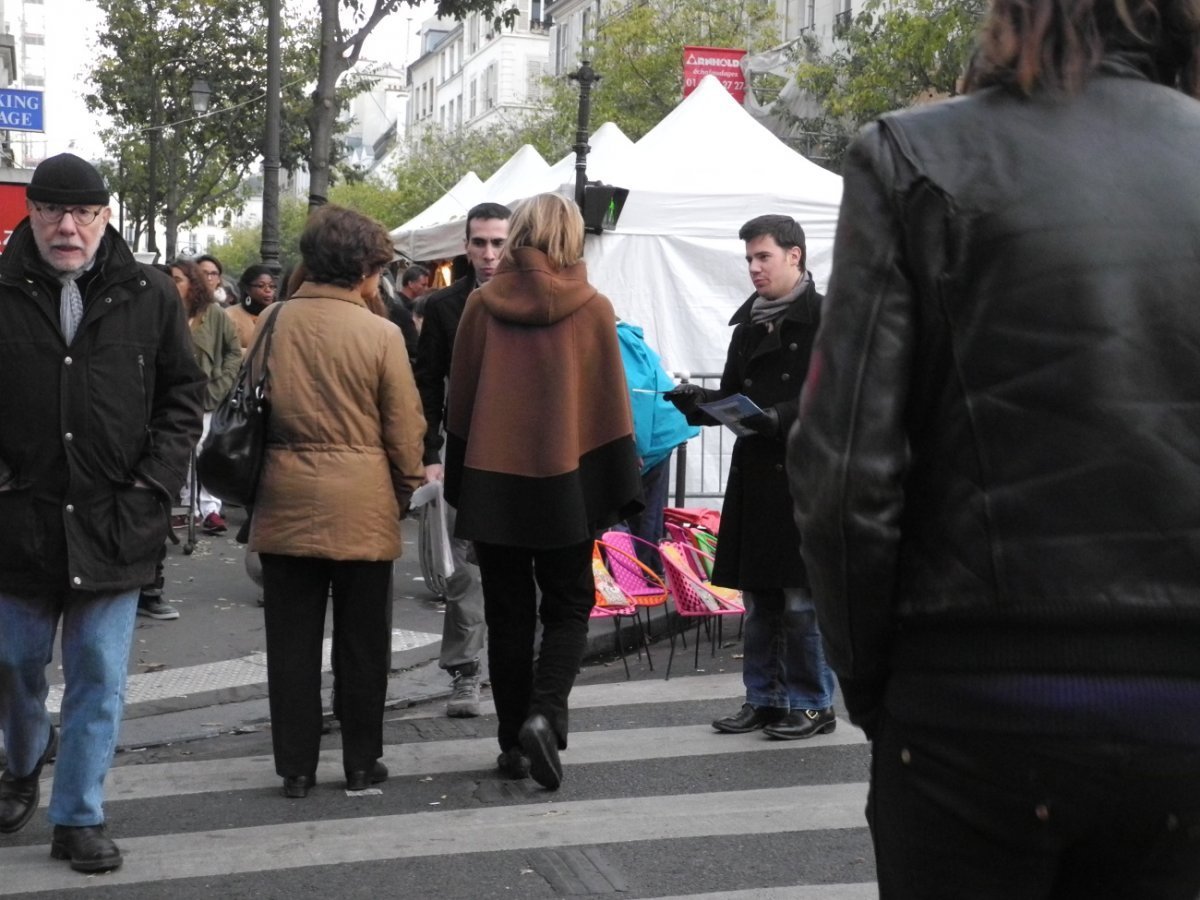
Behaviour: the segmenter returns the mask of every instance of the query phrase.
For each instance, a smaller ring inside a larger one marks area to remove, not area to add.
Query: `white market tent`
[[[643,327],[648,343],[657,349],[669,371],[696,373],[722,371],[730,336],[729,317],[752,292],[738,230],[746,220],[765,213],[789,214],[800,222],[806,233],[808,263],[820,291],[826,287],[842,187],[841,177],[812,163],[786,145],[752,118],[711,75],[633,148],[618,167],[590,177],[630,189],[628,199],[614,231],[588,237],[586,256],[590,281],[612,300],[620,317]]]
[[[566,155],[553,166],[549,165],[531,145],[524,145],[482,184],[472,172],[465,178],[474,180],[476,189],[460,188],[462,182],[424,211],[389,233],[396,249],[411,259],[420,261],[449,258],[463,252],[466,213],[477,203],[488,201],[512,206],[518,201],[543,192],[563,191],[573,196],[575,177],[575,156],[573,152]],[[633,148],[633,142],[613,123],[609,122],[600,127],[589,139],[588,177],[594,180],[598,175],[617,166]],[[457,190],[460,198],[452,202],[444,203]],[[471,202],[461,202],[469,197]]]
[[[529,144],[525,144],[484,182],[482,195],[484,200],[509,205],[528,196],[528,185],[534,181],[546,177],[552,169],[538,151]]]
[[[440,198],[420,213],[388,234],[397,251],[414,260],[423,260],[448,257],[463,252],[463,231],[461,223],[469,209],[482,200],[483,183],[474,172],[468,172]],[[445,239],[440,237],[456,220],[455,232],[458,237],[456,248],[448,253],[432,253]]]

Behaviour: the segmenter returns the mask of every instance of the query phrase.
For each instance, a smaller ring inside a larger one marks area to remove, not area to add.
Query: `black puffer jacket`
[[[28,219],[15,229],[0,260],[0,485],[9,488],[0,492],[0,589],[17,593],[41,593],[69,586],[83,590],[131,589],[152,580],[157,553],[167,534],[169,509],[185,478],[189,454],[199,436],[204,378],[195,362],[191,340],[177,291],[167,276],[137,262],[117,232],[109,226],[101,242],[95,269],[80,279],[85,301],[84,317],[70,347],[64,343],[59,324],[59,284],[41,267]],[[133,487],[138,479],[152,488]]]
[[[882,701],[889,678],[904,672],[1034,672],[1197,677],[1200,672],[1200,171],[1200,103],[1152,82],[1126,61],[1112,59],[1076,98],[1026,98],[998,89],[885,117],[862,134],[849,155],[831,282],[788,460],[805,555],[825,637],[852,716],[866,720]]]
[[[730,321],[734,328],[719,389],[707,391],[704,402],[743,393],[761,408],[775,408],[781,426],[778,435],[770,437],[758,435],[737,438],[734,446],[721,516],[721,531],[712,577],[715,584],[747,590],[766,590],[809,586],[799,550],[800,539],[793,521],[784,462],[785,448],[784,439],[797,414],[799,390],[808,367],[810,353],[819,322],[821,298],[810,279],[808,290],[794,301],[772,329],[751,322],[751,309],[757,295],[753,295],[736,311]],[[716,421],[701,411],[688,417],[692,424],[713,425]]]

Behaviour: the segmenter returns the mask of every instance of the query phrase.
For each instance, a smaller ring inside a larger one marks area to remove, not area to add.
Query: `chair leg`
[[[637,625],[640,638],[641,638],[641,646],[644,646],[648,667],[653,673],[654,669],[646,630],[642,629],[642,624],[640,618],[635,617],[635,621]],[[639,658],[640,656],[640,648],[639,650]]]
[[[672,663],[675,650],[675,633],[678,628],[677,624],[674,626],[668,625],[668,630],[670,641],[670,652],[664,680],[669,680]]]
[[[694,669],[698,670],[698,654],[700,642],[700,630],[702,624],[707,624],[707,617],[699,617],[697,621],[697,631],[695,640],[694,661]]]
[[[621,616],[613,616],[615,635],[617,650],[622,660],[626,673],[627,681],[631,677],[627,659],[624,651],[621,630]]]

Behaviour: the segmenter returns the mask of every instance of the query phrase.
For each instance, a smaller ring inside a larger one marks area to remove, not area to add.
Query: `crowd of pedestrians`
[[[314,788],[321,735],[321,642],[332,597],[335,698],[347,790],[384,782],[382,718],[390,653],[392,569],[410,496],[422,482],[443,485],[453,539],[440,663],[453,681],[448,716],[478,716],[486,663],[498,720],[498,775],[561,788],[570,702],[594,601],[593,538],[621,521],[653,542],[660,533],[666,447],[728,420],[721,404],[741,405],[711,584],[740,591],[745,605],[744,705],[711,724],[719,732],[799,741],[837,728],[834,691],[873,746],[868,818],[882,898],[1197,898],[1200,881],[1200,511],[1189,488],[1200,484],[1200,323],[1189,302],[1199,280],[1200,1],[992,0],[961,98],[879,117],[850,146],[829,288],[823,297],[809,270],[803,225],[785,213],[755,215],[739,231],[754,292],[736,311],[719,386],[670,385],[638,332],[588,280],[580,210],[557,193],[470,209],[465,230],[466,275],[432,294],[429,268],[392,271],[393,247],[379,222],[331,205],[309,217],[283,304],[271,268],[250,265],[233,285],[213,256],[142,266],[109,222],[108,191],[95,167],[68,153],[43,161],[27,187],[27,214],[0,257],[0,603],[0,719],[8,761],[0,780],[0,834],[20,831],[37,811],[42,769],[54,760],[51,855],[86,873],[115,869],[123,860],[103,821],[103,783],[115,749],[135,614],[172,618],[161,592],[164,539],[200,437],[243,364],[271,369],[267,446],[247,540],[261,558],[273,748],[284,795],[301,800]],[[65,687],[59,726],[47,714],[45,669],[60,622]],[[187,499],[208,534],[225,531],[219,501],[200,488]],[[631,390],[649,395],[676,421],[655,424]],[[245,352],[270,334],[269,359]]]

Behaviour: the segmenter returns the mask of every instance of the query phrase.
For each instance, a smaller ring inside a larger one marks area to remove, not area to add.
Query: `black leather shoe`
[[[15,833],[24,827],[32,817],[37,808],[40,794],[39,787],[39,779],[44,765],[55,757],[58,744],[57,730],[51,724],[47,746],[32,772],[24,777],[15,777],[6,769],[0,776],[0,833]]]
[[[90,873],[117,869],[122,865],[123,859],[118,847],[106,834],[104,825],[73,827],[55,825],[50,852],[52,859],[69,860],[71,868],[76,871]]]
[[[786,716],[786,711],[782,709],[773,707],[757,707],[749,703],[745,703],[737,714],[713,721],[712,726],[716,731],[726,733],[747,733],[779,721]]]
[[[836,717],[833,707],[817,710],[799,710],[791,712],[779,721],[764,728],[764,733],[772,738],[784,740],[794,740],[808,738],[818,734],[832,733],[836,727]]]
[[[346,791],[360,791],[368,789],[370,785],[380,783],[386,780],[389,774],[387,767],[381,762],[377,760],[370,772],[363,770],[350,771],[346,773]]]
[[[316,782],[315,775],[302,775],[300,776],[286,776],[283,780],[283,793],[285,797],[295,799],[305,798]]]
[[[499,754],[497,761],[497,769],[502,777],[511,780],[521,780],[530,776],[530,760],[519,747],[514,747]]]
[[[558,751],[558,737],[545,717],[540,714],[534,714],[526,720],[519,731],[518,738],[521,748],[529,758],[530,774],[537,783],[551,791],[557,790],[562,782],[562,767]]]

